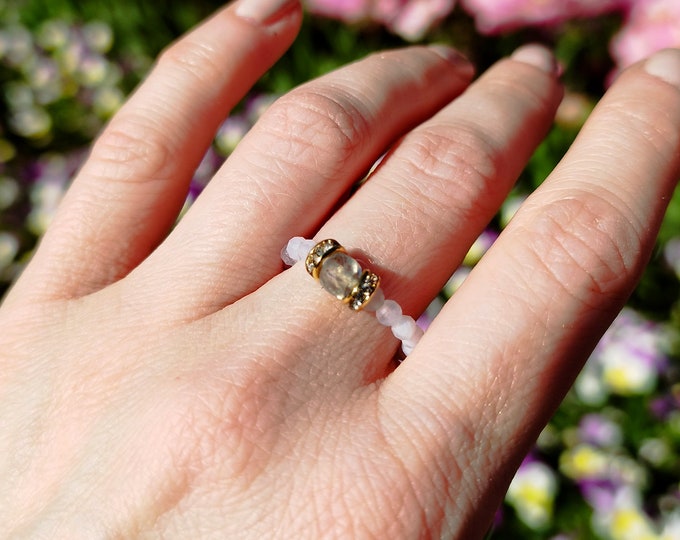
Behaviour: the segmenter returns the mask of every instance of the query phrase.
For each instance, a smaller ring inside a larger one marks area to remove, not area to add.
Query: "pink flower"
[[[306,0],[306,5],[310,12],[320,15],[338,19],[352,23],[363,21],[373,21],[383,25],[395,33],[408,40],[413,41],[420,39],[431,28],[450,13],[455,5],[455,0]]]
[[[680,46],[680,2],[676,0],[637,0],[631,4],[631,8],[623,28],[614,38],[611,45],[611,54],[620,69],[638,61],[663,48]]]
[[[414,41],[420,39],[435,24],[451,12],[455,5],[455,0],[376,0],[373,5],[372,18],[407,40]]]
[[[372,0],[307,0],[306,4],[309,11],[315,14],[352,23],[367,18],[371,10],[372,4]]]
[[[475,18],[476,26],[481,33],[492,34],[525,26],[554,24],[575,18],[597,16],[627,6],[633,0],[462,0],[463,7]]]

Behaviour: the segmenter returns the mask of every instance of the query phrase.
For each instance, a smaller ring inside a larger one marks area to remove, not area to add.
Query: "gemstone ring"
[[[284,264],[291,266],[303,260],[307,272],[318,281],[325,290],[348,305],[354,311],[366,310],[375,312],[376,318],[381,325],[390,327],[394,336],[402,341],[402,350],[405,356],[411,353],[423,335],[423,331],[411,316],[403,314],[401,306],[394,300],[386,299],[380,286],[380,277],[369,270],[362,269],[358,261],[349,255],[340,243],[332,239],[327,239],[317,243],[301,237],[292,237],[280,253]]]
[[[369,270],[363,270],[358,262],[346,252],[346,251],[336,240],[328,239],[317,243],[309,252],[305,260],[305,266],[309,274],[320,282],[324,289],[356,311],[363,309],[370,301],[372,297],[379,287],[380,281],[379,276]]]

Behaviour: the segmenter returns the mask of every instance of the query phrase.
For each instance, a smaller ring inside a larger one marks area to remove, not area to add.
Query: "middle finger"
[[[365,187],[321,229],[317,236],[336,238],[346,245],[370,254],[372,264],[389,272],[389,282],[384,283],[385,295],[398,299],[406,312],[417,315],[441,288],[461,261],[474,240],[493,217],[530,157],[549,129],[562,96],[562,88],[556,76],[556,64],[550,52],[541,46],[529,45],[492,67],[460,97],[429,120],[408,134],[384,161]]]

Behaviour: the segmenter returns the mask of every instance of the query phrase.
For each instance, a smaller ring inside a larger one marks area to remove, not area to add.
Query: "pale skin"
[[[600,103],[566,157],[529,200],[400,368],[392,360],[399,342],[367,312],[353,313],[321,289],[299,264],[285,271],[278,254],[290,237],[336,238],[382,276],[385,294],[413,316],[421,312],[457,266],[471,243],[495,212],[549,126],[563,93],[549,52],[532,45],[475,77],[469,63],[445,48],[414,47],[377,54],[296,89],[272,106],[170,235],[192,174],[220,121],[293,40],[301,19],[300,7],[290,2],[269,18],[244,17],[231,5],[165,51],[151,75],[100,136],[32,261],[4,301],[0,314],[0,526],[2,538],[479,538],[486,532],[514,471],[566,391],[598,338],[625,302],[649,256],[678,171],[680,144],[680,52],[666,51],[623,72]],[[367,182],[349,201],[342,196],[389,147],[390,152]]]

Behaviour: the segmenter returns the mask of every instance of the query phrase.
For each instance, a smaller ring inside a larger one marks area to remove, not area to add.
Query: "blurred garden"
[[[680,229],[680,190],[671,202],[653,258],[629,303],[593,353],[574,387],[522,465],[510,487],[489,537],[495,539],[543,539],[680,540]],[[480,71],[524,42],[542,42],[552,47],[562,65],[566,94],[551,133],[534,155],[502,209],[420,322],[426,324],[493,242],[522,201],[551,172],[618,71],[658,49],[680,45],[680,2],[674,0],[345,0],[306,0],[306,18],[299,38],[283,59],[268,73],[220,128],[187,193],[187,206],[271,101],[293,86],[377,50],[413,43],[445,43],[455,46],[473,60]],[[153,59],[167,44],[221,5],[213,0],[155,2],[151,0],[0,0],[0,297],[21,270],[51,218],[63,192],[88,151],[88,145],[153,65]]]

